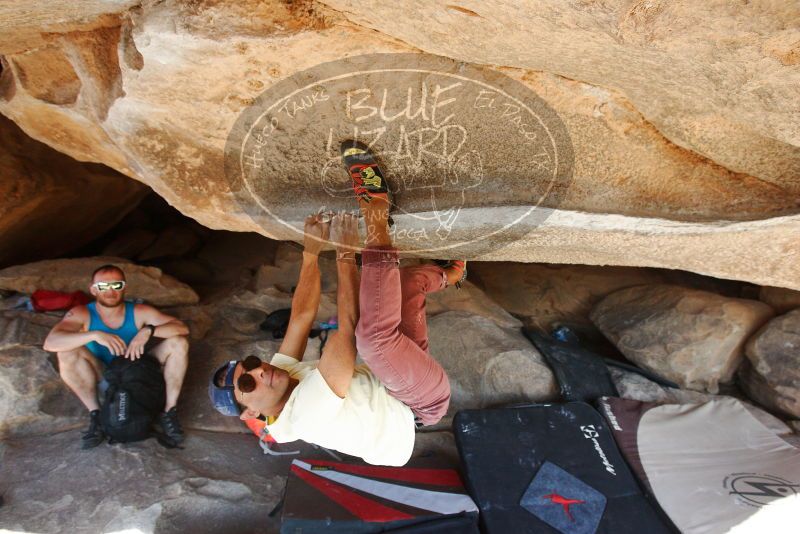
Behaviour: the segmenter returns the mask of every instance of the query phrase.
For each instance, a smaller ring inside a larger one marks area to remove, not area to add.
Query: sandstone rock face
[[[622,92],[647,120],[671,141],[705,156],[734,171],[750,173],[778,183],[790,172],[792,192],[797,193],[798,143],[800,132],[787,111],[774,106],[773,98],[787,99],[791,110],[798,111],[800,71],[786,67],[796,61],[798,50],[796,21],[800,13],[798,6],[753,4],[743,8],[712,3],[701,5],[691,2],[610,1],[601,5],[575,4],[567,6],[555,0],[468,2],[460,6],[441,6],[418,0],[389,4],[378,1],[328,0],[324,3],[343,12],[348,19],[397,38],[424,51],[473,62],[551,72],[572,79]],[[764,92],[746,90],[738,73],[719,69],[720,64],[748,66],[749,74],[763,84]],[[785,167],[768,167],[779,158]],[[746,144],[754,148],[746,154],[740,148]],[[415,19],[401,16],[414,11]],[[426,25],[416,24],[415,20],[426,20]],[[736,95],[735,100],[726,100],[726,96]],[[729,24],[742,24],[734,30]]]
[[[390,5],[380,2],[223,2],[199,4],[172,2],[55,3],[34,7],[15,1],[1,8],[8,27],[1,40],[0,110],[33,137],[81,160],[100,162],[147,184],[177,208],[209,227],[253,231],[283,239],[295,239],[303,215],[320,207],[353,207],[343,198],[320,199],[319,173],[327,140],[318,135],[296,136],[282,148],[283,159],[266,181],[270,192],[294,192],[298,183],[309,186],[288,200],[279,194],[267,196],[264,207],[240,203],[240,191],[225,179],[225,142],[239,115],[260,96],[297,73],[328,61],[370,53],[423,52],[443,57],[450,72],[489,64],[487,77],[512,79],[540,100],[562,124],[574,160],[568,185],[540,204],[547,221],[520,223],[493,240],[490,248],[477,242],[520,205],[530,187],[531,175],[515,163],[522,156],[513,126],[497,123],[490,140],[510,149],[502,165],[488,165],[479,194],[468,195],[448,240],[471,242],[462,252],[472,259],[667,267],[800,290],[800,266],[791,258],[800,230],[800,136],[792,114],[799,102],[796,40],[790,23],[798,17],[796,6],[749,5],[742,9],[685,2],[570,4],[545,0],[444,6],[410,0]],[[419,250],[419,243],[402,231],[434,232],[440,227],[426,204],[427,191],[440,177],[431,175],[420,189],[408,188],[398,195],[398,244],[405,250]],[[265,208],[288,212],[283,225],[263,217]],[[466,122],[481,123],[474,106],[457,107]],[[375,148],[388,151],[388,141],[378,140]]]
[[[519,331],[502,329],[488,319],[461,311],[454,311],[440,314],[428,320],[430,344],[429,350],[433,357],[443,366],[449,377],[452,395],[449,416],[461,409],[480,408],[518,402],[535,402],[552,400],[558,397],[554,376],[542,357],[535,348]]]
[[[743,346],[748,337],[773,314],[772,309],[761,302],[723,297],[712,293],[663,284],[627,288],[613,293],[602,300],[591,312],[591,319],[609,340],[631,361],[689,389],[717,393],[720,383],[730,382],[743,357]]]
[[[441,291],[427,295],[426,303],[426,313],[429,318],[447,311],[462,311],[481,316],[490,320],[500,327],[508,329],[518,329],[522,326],[521,322],[490,298],[476,285],[466,280],[460,289],[451,286]]]
[[[44,319],[27,312],[4,311],[0,316],[0,439],[30,435],[56,433],[85,424],[86,414],[85,408],[63,383],[58,375],[56,357],[42,350],[42,344],[49,330],[49,325],[32,322]],[[52,325],[58,318],[46,317]]]
[[[626,287],[663,282],[663,276],[656,271],[631,268],[605,268],[586,266],[528,264],[506,262],[482,263],[469,265],[470,272],[491,298],[498,302],[504,309],[518,316],[524,317],[526,325],[549,332],[555,324],[567,323],[573,326],[587,326],[591,324],[588,317],[593,306],[608,294]]]
[[[6,268],[0,271],[0,288],[29,294],[38,289],[44,289],[70,292],[80,290],[88,293],[92,272],[103,264],[114,264],[122,268],[126,275],[126,298],[141,298],[155,306],[166,306],[198,303],[199,298],[193,289],[172,277],[163,274],[159,268],[138,266],[120,258],[107,257],[48,260]]]
[[[31,139],[9,120],[0,116],[0,168],[4,174],[0,186],[0,266],[58,256],[79,248],[110,229],[144,197],[147,187],[101,165],[77,162],[45,145]]]
[[[772,319],[750,338],[746,346],[748,365],[743,366],[741,374],[742,386],[750,396],[768,408],[787,414],[795,418],[800,417],[800,310],[796,310]]]
[[[759,299],[769,305],[778,313],[784,313],[800,307],[800,291],[796,291],[782,288],[765,286],[760,289],[759,294]]]

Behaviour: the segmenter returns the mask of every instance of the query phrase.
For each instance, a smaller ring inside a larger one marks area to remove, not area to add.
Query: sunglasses
[[[247,373],[261,366],[262,362],[257,356],[251,355],[241,361],[244,371],[239,377],[237,381],[237,386],[243,394],[252,392],[256,387],[256,382],[254,377]]]
[[[111,289],[116,291],[120,291],[125,287],[126,283],[125,281],[114,281],[110,282],[97,282],[92,285],[100,291],[105,291]]]

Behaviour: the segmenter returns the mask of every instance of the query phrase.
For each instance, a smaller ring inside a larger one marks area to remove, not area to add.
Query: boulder
[[[61,317],[36,314],[32,312],[9,310],[0,313],[0,351],[20,347],[42,347],[44,340],[52,327]]]
[[[474,262],[469,265],[469,271],[491,299],[500,304],[506,311],[523,318],[526,326],[549,332],[557,324],[567,324],[585,334],[595,329],[588,317],[592,307],[605,296],[620,289],[636,285],[664,282],[664,276],[657,270],[621,267],[600,267],[581,265],[532,264],[507,262]]]
[[[412,0],[387,4],[376,0],[325,0],[327,4],[343,14],[348,20],[392,37],[429,53],[490,65],[501,65],[554,73],[623,94],[652,127],[674,143],[706,157],[731,170],[759,175],[774,183],[783,177],[796,176],[798,133],[789,116],[771,98],[788,103],[794,109],[800,95],[797,85],[787,91],[781,81],[798,79],[798,73],[786,67],[798,62],[797,6],[768,8],[757,4],[744,6],[646,1],[605,3],[601,13],[595,4],[537,0],[520,3],[507,0],[492,0],[463,7]],[[734,70],[718,69],[722,65],[743,65],[762,83],[765,91],[741,96],[742,80]],[[426,24],[422,26],[402,15],[412,9]],[[726,102],[719,99],[733,93],[742,98]],[[740,150],[744,144],[757,144],[763,142],[751,151]],[[792,191],[796,194],[800,185],[792,179]]]
[[[98,267],[104,264],[114,264],[122,268],[126,275],[127,285],[125,289],[127,298],[140,298],[155,306],[174,306],[198,303],[199,298],[193,289],[155,267],[147,267],[134,264],[123,258],[99,257],[47,260],[0,269],[0,289],[7,289],[29,294],[38,289],[44,289],[70,292],[80,290],[87,292],[91,282],[91,273]]]
[[[750,338],[745,349],[749,364],[743,366],[741,372],[741,386],[754,399],[768,408],[795,418],[800,418],[800,308],[772,319]]]
[[[765,286],[760,289],[758,297],[761,301],[771,306],[777,313],[781,314],[800,307],[800,291],[777,287]]]
[[[429,353],[442,365],[449,377],[452,397],[448,414],[453,415],[457,410],[495,406],[512,403],[550,401],[558,397],[554,375],[534,346],[517,330],[502,328],[489,319],[463,311],[450,311],[429,318]]]
[[[44,317],[47,321],[33,313],[5,311],[0,316],[0,438],[4,438],[60,432],[86,423],[86,410],[58,376],[56,357],[42,350],[42,343],[50,329],[46,322],[57,322],[57,317]],[[31,318],[40,319],[35,323]]]
[[[44,351],[39,347],[24,346],[0,350],[0,439],[30,435],[48,435],[81,426],[85,426],[87,422],[86,409],[63,382],[58,374],[55,356]]]
[[[541,203],[528,197],[537,165],[518,164],[526,156],[545,153],[523,148],[517,113],[495,111],[487,115],[469,99],[458,102],[453,124],[467,124],[468,141],[485,140],[500,148],[478,151],[483,165],[462,165],[469,183],[482,182],[470,194],[454,191],[460,205],[431,214],[431,189],[441,186],[439,172],[422,173],[398,197],[398,228],[435,234],[443,218],[458,217],[448,244],[458,240],[467,259],[606,265],[633,265],[683,269],[719,277],[800,289],[800,266],[792,256],[799,226],[797,172],[800,153],[795,113],[799,101],[794,8],[753,3],[735,8],[693,3],[612,2],[599,9],[591,2],[493,0],[471,8],[408,0],[390,4],[341,0],[284,3],[225,0],[209,3],[164,2],[93,4],[5,2],[0,15],[7,23],[1,37],[0,112],[20,125],[30,136],[80,160],[100,162],[146,184],[182,212],[211,228],[258,232],[277,239],[298,240],[303,215],[320,208],[353,208],[351,197],[324,194],[320,174],[327,163],[327,119],[350,130],[387,132],[375,146],[384,152],[392,149],[388,137],[430,126],[430,114],[369,125],[330,113],[330,106],[303,107],[301,135],[286,135],[273,147],[281,153],[264,177],[264,189],[242,202],[242,185],[225,177],[226,140],[248,106],[272,100],[281,83],[297,88],[302,72],[331,61],[379,53],[415,53],[415,61],[438,61],[446,72],[482,71],[488,80],[518,82],[540,119],[560,124],[552,138],[562,141],[570,181]],[[539,206],[548,214],[546,224],[528,221],[484,240],[515,208]],[[428,258],[441,256],[407,236],[398,245]],[[401,15],[416,12],[430,24],[424,28]],[[345,110],[345,94],[331,91],[329,100]],[[422,73],[406,87],[417,89],[431,74]],[[396,113],[401,104],[394,102],[385,111]],[[266,213],[284,213],[280,222]]]
[[[730,382],[742,360],[744,343],[773,313],[770,307],[758,301],[730,298],[703,291],[665,284],[656,284],[627,288],[608,295],[591,312],[591,319],[603,333],[629,360],[686,388],[713,393],[719,392],[719,384]]]
[[[487,318],[501,328],[518,329],[522,326],[522,322],[509,313],[494,301],[486,295],[486,293],[473,283],[466,279],[462,284],[461,288],[449,287],[441,291],[429,294],[426,299],[426,313],[429,318],[447,311],[461,311]]]

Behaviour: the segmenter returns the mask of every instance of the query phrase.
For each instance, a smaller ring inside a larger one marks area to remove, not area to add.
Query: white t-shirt
[[[317,368],[318,361],[302,362],[277,352],[272,359],[271,364],[288,372],[291,378],[299,380],[276,421],[266,427],[277,442],[290,442],[299,439],[347,454],[360,457],[370,464],[394,466],[403,466],[409,459],[413,449],[415,434],[414,416],[410,408],[389,394],[383,385],[365,365],[357,365],[346,397],[342,399],[333,392]]]

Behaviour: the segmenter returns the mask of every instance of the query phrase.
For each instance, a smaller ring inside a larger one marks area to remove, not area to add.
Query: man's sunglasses
[[[105,291],[111,289],[117,291],[121,291],[125,287],[126,283],[125,281],[114,281],[110,282],[97,282],[92,285],[100,291]]]
[[[251,355],[240,362],[242,364],[244,371],[239,377],[237,381],[237,386],[243,394],[252,392],[256,387],[256,382],[254,377],[247,373],[261,366],[262,362],[257,356]]]

